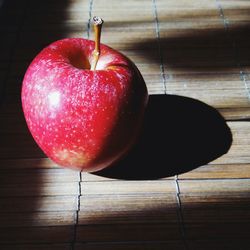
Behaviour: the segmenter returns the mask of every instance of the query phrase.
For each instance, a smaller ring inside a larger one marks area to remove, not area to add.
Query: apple
[[[129,151],[136,141],[140,132],[143,121],[144,113],[148,98],[148,92],[143,77],[134,63],[120,52],[100,43],[102,19],[94,17],[95,41],[79,38],[67,38],[54,42],[45,48],[33,59],[26,72],[23,81],[21,95],[23,112],[29,129],[34,139],[38,145],[48,157],[60,166],[90,172],[100,170],[111,165],[122,157]]]

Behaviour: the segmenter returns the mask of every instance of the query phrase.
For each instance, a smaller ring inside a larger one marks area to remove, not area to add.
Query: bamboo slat
[[[121,181],[117,182],[115,181],[111,181],[107,184],[106,182],[99,182],[98,185],[94,182],[90,182],[82,183],[81,188],[82,188],[82,192],[86,195],[92,195],[96,194],[96,193],[101,195],[106,194],[110,194],[115,195],[135,193],[140,194],[147,194],[147,192],[154,193],[171,194],[175,193],[175,186],[174,182],[170,180],[165,180],[167,181],[154,181],[156,182],[148,181],[139,181],[141,182],[133,181]]]
[[[185,249],[182,242],[180,241],[169,241],[165,242],[125,242],[119,243],[121,242],[105,243],[107,242],[101,243],[85,243],[79,244],[81,243],[76,244],[76,250],[86,249],[87,250],[107,250],[111,249],[122,250],[143,250],[160,249],[179,250],[183,250]]]
[[[6,159],[1,159],[1,170],[20,169],[29,169],[48,169],[54,171],[54,169],[59,169],[59,167],[53,162],[50,159],[46,158],[25,158],[21,159],[17,158],[10,158]]]
[[[102,195],[101,197],[97,196],[83,196],[80,201],[79,225],[98,224],[131,224],[164,223],[175,223],[178,221],[177,214],[177,209],[175,196],[151,194],[141,196],[135,193],[134,195]],[[132,229],[133,225],[131,225]]]
[[[0,197],[8,197],[27,196],[35,196],[39,195],[44,196],[56,196],[63,195],[65,196],[70,195],[74,195],[78,194],[78,183],[44,183],[41,181],[39,186],[37,186],[36,182],[35,184],[31,184],[23,183],[25,184],[19,183],[13,183],[7,184],[1,187],[0,188]]]
[[[232,133],[233,139],[232,145],[228,153],[219,158],[214,161],[213,162],[217,164],[229,164],[227,163],[233,164],[237,163],[242,164],[246,164],[250,162],[250,153],[249,155],[250,149],[250,143],[249,130],[250,126],[249,122],[229,122],[228,124],[230,128]]]
[[[36,168],[28,170],[29,169],[15,169],[15,173],[13,176],[13,173],[8,170],[0,170],[0,183],[3,185],[8,185],[11,179],[11,183],[21,184],[35,184],[38,180],[43,182],[44,183],[61,183],[78,182],[79,180],[79,173],[76,171],[69,170],[65,169],[37,169],[37,165]]]
[[[12,213],[21,212],[19,213],[28,212],[30,213],[38,211],[44,212],[65,211],[76,211],[78,206],[78,201],[77,196],[58,196],[52,195],[54,196],[31,196],[9,197],[1,197],[0,200],[0,213],[6,213],[10,212]]]
[[[52,226],[48,227],[33,227],[11,228],[5,228],[0,230],[0,238],[1,244],[5,244],[9,243],[12,244],[17,243],[15,244],[22,243],[48,243],[52,244],[56,242],[64,243],[68,243],[72,241],[73,231],[73,227],[71,226]]]
[[[207,193],[218,193],[222,195],[224,195],[229,192],[228,191],[229,187],[230,189],[230,194],[235,195],[233,194],[238,194],[243,196],[248,194],[248,193],[250,186],[250,180],[248,179],[237,179],[235,180],[230,179],[226,180],[194,180],[180,181],[180,188],[182,193],[188,193],[190,192],[195,193],[199,193],[201,192],[206,194]]]
[[[238,240],[226,239],[228,240],[193,240],[188,241],[188,244],[191,249],[196,250],[202,249],[207,250],[212,249],[221,250],[219,249],[234,250],[239,249],[246,250],[249,248],[250,242],[249,240],[247,240],[241,239],[240,241]]]
[[[22,249],[29,250],[71,250],[71,245],[69,244],[36,244],[32,243],[34,244],[7,244],[9,245],[0,244],[0,248],[6,250],[24,250]]]
[[[179,179],[225,179],[250,178],[250,164],[209,164],[204,166],[203,166],[193,170],[180,175],[179,174]]]
[[[23,227],[37,227],[42,226],[46,227],[53,226],[69,226],[73,224],[74,224],[75,218],[75,211],[52,211],[48,212],[44,212],[12,213],[0,213],[0,228],[10,228],[19,227],[21,231],[22,226]]]
[[[166,224],[153,223],[151,224],[135,224],[132,226],[129,224],[101,224],[93,225],[89,224],[85,226],[79,226],[77,229],[77,241],[92,241],[96,242],[109,241],[153,241],[176,240],[180,240],[181,236],[180,237],[179,227],[176,223],[170,224],[172,223]]]

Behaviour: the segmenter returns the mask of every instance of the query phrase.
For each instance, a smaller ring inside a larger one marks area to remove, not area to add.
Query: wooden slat
[[[55,244],[51,243],[53,244],[18,244],[10,244],[6,245],[0,244],[0,248],[4,250],[40,250],[71,250],[71,245],[69,244]]]
[[[211,74],[211,80],[205,75],[197,75],[185,73],[178,76],[174,76],[172,80],[167,81],[167,88],[169,91],[169,93],[193,97],[191,98],[199,99],[219,109],[228,108],[249,108],[249,99],[243,83],[240,78],[240,74],[235,74],[223,75],[223,79],[221,79],[221,75],[217,74],[218,75]]]
[[[154,17],[152,11],[153,6],[151,1],[147,0],[141,0],[140,2],[131,0],[129,0],[126,2],[118,2],[114,0],[107,2],[104,6],[102,0],[95,0],[93,3],[93,7],[92,12],[96,15],[102,16],[107,23],[107,28],[109,25],[109,23],[113,24],[113,22],[118,22],[123,24],[128,23],[134,26],[143,28],[147,27],[147,24],[152,27],[154,24]],[[143,6],[143,8],[140,7]]]
[[[12,243],[10,244],[19,243],[56,243],[54,242],[67,243],[71,241],[72,241],[73,231],[73,227],[71,226],[61,226],[55,227],[33,227],[11,228],[6,228],[0,229],[0,238],[1,244]]]
[[[54,226],[60,226],[73,225],[75,222],[75,211],[53,211],[55,212],[49,211],[51,212],[39,212],[17,213],[0,213],[0,228],[19,227],[25,227]]]
[[[73,211],[77,210],[78,203],[77,196],[33,196],[29,197],[21,196],[19,197],[4,197],[0,198],[0,213],[17,212],[32,212],[39,211],[43,212],[54,211]]]
[[[208,165],[202,166],[194,170],[187,172],[183,174],[179,175],[179,179],[221,179],[230,178],[234,179],[241,178],[250,178],[250,164],[210,164]]]
[[[83,250],[81,249],[88,250],[108,250],[112,249],[121,250],[142,250],[146,249],[147,250],[151,249],[158,250],[164,249],[173,250],[184,250],[183,242],[181,241],[167,241],[165,242],[121,242],[105,243],[107,242],[101,243],[80,243],[76,244],[75,249],[78,250]]]
[[[151,194],[155,193],[162,194],[173,194],[176,192],[175,189],[175,185],[174,181],[170,180],[165,180],[167,181],[139,181],[141,182],[135,181],[118,181],[120,182],[112,181],[107,183],[105,182],[82,182],[81,187],[82,192],[86,195],[94,195],[99,194],[97,195],[110,194],[110,195],[131,194],[131,193],[142,194],[141,195],[150,193]]]
[[[1,158],[9,159],[12,158],[44,158],[45,156],[43,152],[41,150],[37,145],[29,133],[26,130],[26,133],[17,135],[13,133],[7,133],[9,134],[4,133],[2,134],[0,133],[1,138],[0,147],[1,148],[0,153]]]
[[[177,212],[177,205],[175,196],[165,195],[150,194],[141,196],[136,194],[132,195],[106,195],[89,197],[87,196],[83,196],[80,201],[81,206],[79,214],[79,225],[98,224],[125,224],[129,223],[134,224],[141,223],[145,224],[150,223],[178,223]]]
[[[86,11],[89,3],[83,2],[84,6],[77,10],[67,9],[67,3],[65,4],[65,8],[61,5],[62,10],[54,9],[56,10],[47,9],[46,11],[47,15],[45,20],[44,17],[43,12],[37,8],[32,10],[32,14],[26,17],[23,25],[25,31],[34,31],[32,30],[38,31],[45,30],[48,32],[50,32],[62,29],[61,32],[65,34],[65,38],[67,35],[67,29],[69,33],[74,30],[78,30],[82,32],[82,33],[87,30],[88,14],[84,9],[84,7]]]
[[[31,196],[43,196],[70,195],[74,195],[78,194],[78,183],[75,182],[71,183],[72,182],[66,183],[45,183],[37,181],[37,183],[30,184],[28,183],[11,183],[0,187],[0,197],[10,197]]]
[[[230,120],[234,120],[249,119],[250,115],[250,108],[248,107],[246,108],[233,108],[235,109],[227,108],[223,109],[225,108],[223,108],[219,110],[220,112],[223,116],[224,117]]]
[[[221,164],[235,164],[239,163],[242,164],[246,164],[250,162],[250,153],[249,155],[250,149],[250,139],[249,135],[250,127],[250,123],[248,122],[229,122],[228,124],[231,130],[233,137],[233,142],[231,148],[230,148],[228,153],[217,159],[212,163]]]
[[[212,240],[217,239],[222,239],[226,240],[231,238],[236,239],[239,241],[242,239],[248,239],[249,237],[250,228],[249,226],[249,222],[244,223],[240,222],[234,223],[231,222],[223,223],[218,222],[209,224],[205,222],[201,223],[193,223],[189,225],[186,225],[186,232],[187,230],[186,237],[189,239],[204,239],[202,240],[208,239]]]
[[[36,183],[40,181],[44,183],[57,183],[78,182],[79,180],[79,173],[76,171],[69,170],[61,168],[59,169],[55,169],[51,168],[53,169],[30,169],[32,170],[15,169],[15,174],[13,174],[13,172],[9,170],[0,170],[0,181],[1,185],[5,185],[11,182],[12,183],[25,184],[29,183],[29,185],[33,183]]]
[[[188,246],[193,250],[198,250],[202,249],[207,250],[213,249],[224,250],[238,250],[239,248],[243,250],[248,250],[250,246],[250,240],[241,239],[239,240],[228,239],[226,240],[189,240],[188,242]]]
[[[18,159],[13,159],[9,158],[11,159],[1,159],[0,164],[2,170],[19,169],[42,169],[46,168],[53,169],[51,168],[58,169],[60,168],[48,158],[36,158]]]
[[[180,188],[182,193],[190,193],[188,192],[197,193],[220,193],[222,196],[227,194],[230,193],[231,195],[236,194],[241,195],[243,196],[248,194],[250,187],[250,179],[236,179],[234,180],[230,179],[227,179],[223,180],[194,180],[180,181]]]
[[[91,224],[79,226],[77,229],[77,241],[92,241],[96,242],[103,241],[153,241],[176,240],[180,240],[180,236],[179,227],[176,223],[171,223],[165,224],[154,223],[150,224],[103,224],[93,225]]]

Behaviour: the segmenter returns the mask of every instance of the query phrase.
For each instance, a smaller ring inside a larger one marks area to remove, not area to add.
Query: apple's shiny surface
[[[92,59],[92,54],[95,45],[93,41],[80,38],[70,38],[57,41],[42,50],[34,59],[26,71],[22,87],[22,105],[26,121],[29,129],[36,142],[48,157],[61,166],[77,169],[90,172],[102,169],[110,165],[124,155],[134,143],[140,130],[148,97],[146,85],[139,71],[133,62],[120,53],[105,45],[101,45],[101,54],[95,70],[89,70]]]

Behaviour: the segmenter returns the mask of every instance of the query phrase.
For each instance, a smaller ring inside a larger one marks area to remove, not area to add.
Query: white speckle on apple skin
[[[48,95],[48,104],[51,109],[56,108],[60,106],[60,102],[61,96],[60,92],[55,90],[55,91],[50,92]]]

